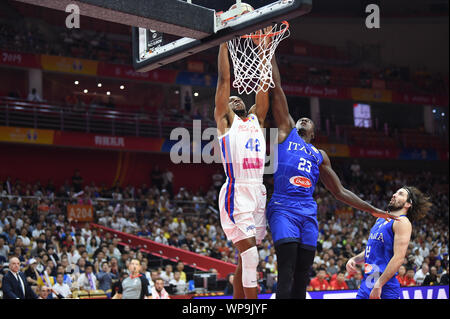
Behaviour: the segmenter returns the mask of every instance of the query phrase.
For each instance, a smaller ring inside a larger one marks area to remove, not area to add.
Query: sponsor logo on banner
[[[306,188],[310,188],[312,186],[312,182],[307,178],[303,176],[294,176],[290,178],[289,181],[292,185],[298,186]]]
[[[71,220],[79,222],[90,222],[94,220],[93,215],[93,209],[92,205],[67,205],[67,217],[69,221]]]
[[[98,146],[110,146],[121,147],[125,147],[125,139],[124,137],[108,136],[95,136],[95,145]]]

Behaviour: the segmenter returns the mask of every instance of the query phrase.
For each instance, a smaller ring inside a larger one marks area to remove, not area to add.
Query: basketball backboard
[[[258,7],[253,11],[240,15],[244,7],[240,6],[242,2],[238,0],[234,9],[219,12],[210,8],[204,8],[206,13],[199,13],[198,18],[202,22],[203,26],[202,30],[209,34],[195,38],[183,36],[176,37],[166,35],[164,29],[156,29],[151,30],[139,27],[133,27],[132,35],[133,51],[133,62],[134,68],[138,71],[145,72],[184,58],[210,48],[216,46],[233,38],[254,32],[274,23],[278,23],[284,20],[290,20],[308,13],[312,7],[312,0],[290,0],[266,1],[264,6]],[[200,8],[202,7],[191,3],[190,5]]]

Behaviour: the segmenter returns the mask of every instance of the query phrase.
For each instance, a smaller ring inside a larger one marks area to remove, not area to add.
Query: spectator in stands
[[[337,274],[337,275],[335,280],[331,281],[330,285],[330,289],[333,290],[348,290],[349,288],[345,280],[345,272],[343,271],[339,271]]]
[[[152,290],[151,298],[154,299],[170,299],[169,295],[165,289],[164,288],[164,281],[162,278],[158,278],[155,280],[154,287]]]
[[[439,282],[437,274],[437,270],[435,266],[432,266],[430,269],[430,273],[427,275],[426,276],[422,284],[422,286],[428,286],[439,285]]]
[[[438,276],[439,276],[443,273],[444,269],[442,266],[441,260],[437,259],[436,258],[434,266],[436,267]]]
[[[314,290],[318,291],[321,290],[329,290],[330,288],[328,281],[326,279],[327,274],[326,273],[326,269],[324,268],[320,268],[316,277],[310,280],[310,287]]]
[[[329,265],[326,270],[329,275],[332,276],[338,273],[339,269],[339,267],[335,264],[335,260],[334,258],[330,258],[329,261]]]
[[[32,286],[36,286],[38,285],[38,281],[37,281],[40,276],[37,270],[37,266],[38,264],[36,259],[34,258],[30,258],[28,261],[28,267],[26,268],[24,273],[26,277],[27,282]]]
[[[51,287],[50,287],[43,285],[44,286],[39,286],[38,291],[38,299],[53,299],[53,297],[51,291]]]
[[[267,258],[267,261],[265,266],[269,273],[275,273],[276,271],[276,262],[274,261],[274,257],[273,255],[269,255]]]
[[[73,295],[68,284],[64,282],[64,273],[59,272],[56,276],[56,283],[53,285],[52,290],[55,298],[59,295],[63,298],[69,298]]]
[[[233,294],[233,287],[234,273],[231,273],[227,275],[227,280],[226,285],[224,291],[224,295],[232,296]]]
[[[93,265],[89,263],[90,264],[86,264],[85,268],[85,272],[81,274],[78,278],[77,283],[80,290],[83,290],[92,291],[97,289],[97,281],[96,277],[93,272]]]
[[[41,273],[37,279],[37,285],[39,286],[43,286],[52,287],[55,283],[55,279],[52,275],[51,277],[52,270],[50,266],[48,265],[47,265],[43,273]]]
[[[358,269],[352,277],[346,281],[349,289],[353,290],[357,290],[360,288],[362,277],[363,277],[362,274],[361,270]]]
[[[27,98],[29,100],[27,101],[36,102],[41,102],[43,101],[39,94],[38,94],[36,89],[34,88],[33,87]]]
[[[418,247],[419,253],[423,258],[427,257],[430,253],[429,249],[427,247],[425,242],[422,242],[420,245],[419,249]]]
[[[263,248],[259,250],[259,254],[260,260],[264,260],[267,261],[267,257],[270,255],[269,242],[270,241],[265,241],[263,245]]]
[[[410,286],[415,286],[416,284],[414,277],[415,273],[413,268],[407,268],[405,277],[404,278],[404,282],[403,282],[405,286],[409,287]]]
[[[4,237],[0,236],[0,256],[2,256],[6,259],[8,258],[9,252],[10,251],[9,246],[5,244],[5,240]]]
[[[83,187],[83,178],[81,177],[80,170],[78,169],[76,169],[73,176],[72,177],[72,185],[74,189],[74,192],[77,193],[81,191]]]
[[[399,282],[401,286],[406,286],[405,275],[406,277],[406,267],[403,265],[399,267],[398,274],[396,277]]]
[[[158,165],[155,165],[151,172],[151,184],[152,186],[156,186],[158,190],[160,190],[162,189],[163,181],[163,174]]]
[[[185,281],[181,279],[181,275],[179,271],[175,271],[174,273],[174,277],[169,283],[170,286],[173,286],[173,291],[177,294],[183,294],[187,292],[187,288],[186,283]]]
[[[179,261],[176,266],[176,269],[179,273],[180,271],[180,279],[185,281],[186,283],[187,281],[187,277],[185,272],[184,271],[184,263],[180,261]]]
[[[449,266],[447,262],[446,268],[442,275],[441,276],[439,284],[442,285],[449,285]]]
[[[117,279],[116,275],[111,273],[111,270],[109,264],[105,261],[101,263],[101,268],[100,272],[98,268],[99,263],[97,261],[94,265],[96,269],[96,277],[98,281],[98,289],[102,289],[105,293],[109,293],[112,288],[112,281]]]
[[[173,180],[174,176],[172,172],[167,168],[166,169],[163,174],[163,188],[166,189],[169,194],[169,198],[172,199],[173,199],[174,194],[173,193]]]
[[[165,266],[165,271],[160,274],[160,276],[164,281],[164,286],[168,286],[170,282],[170,281],[174,279],[173,266],[169,264]]]
[[[415,280],[417,285],[422,285],[423,282],[425,278],[428,274],[429,268],[428,264],[424,262],[423,264],[422,262],[422,267],[416,272],[414,276],[414,280]]]

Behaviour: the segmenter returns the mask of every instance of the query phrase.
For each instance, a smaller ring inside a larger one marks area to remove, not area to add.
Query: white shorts
[[[222,187],[219,196],[219,202],[221,225],[228,239],[235,243],[247,238],[255,237],[258,246],[266,234],[266,223],[265,210],[267,194],[265,186],[260,181],[256,182],[238,182],[230,183],[228,180]]]

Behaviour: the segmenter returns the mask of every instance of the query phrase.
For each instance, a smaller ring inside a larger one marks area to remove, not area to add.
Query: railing
[[[169,137],[172,130],[178,127],[182,127],[192,131],[193,124],[192,119],[179,119],[160,117],[158,115],[149,113],[134,113],[111,110],[101,107],[96,107],[92,106],[85,110],[79,110],[55,104],[43,102],[29,102],[29,101],[0,97],[0,126],[9,126],[26,127],[38,129],[50,129],[64,131],[74,131],[90,133],[97,133],[108,134],[117,136],[164,137]],[[202,128],[209,127],[207,121],[202,121]]]
[[[33,196],[11,195],[6,195],[0,194],[0,200],[6,199],[10,200],[13,199],[31,199],[40,200],[47,199],[52,201],[57,200],[62,201],[64,207],[68,204],[76,203],[80,200],[90,200],[94,206],[99,202],[120,203],[135,202],[133,203],[142,202],[146,202],[146,200],[135,199],[133,198],[124,199],[120,199],[97,197],[84,198],[82,194],[79,199],[78,196],[59,197],[53,196]],[[198,216],[205,212],[209,209],[214,211],[217,210],[208,203],[209,202],[203,201],[179,200],[173,200],[169,201],[173,204],[183,207],[183,216]]]

